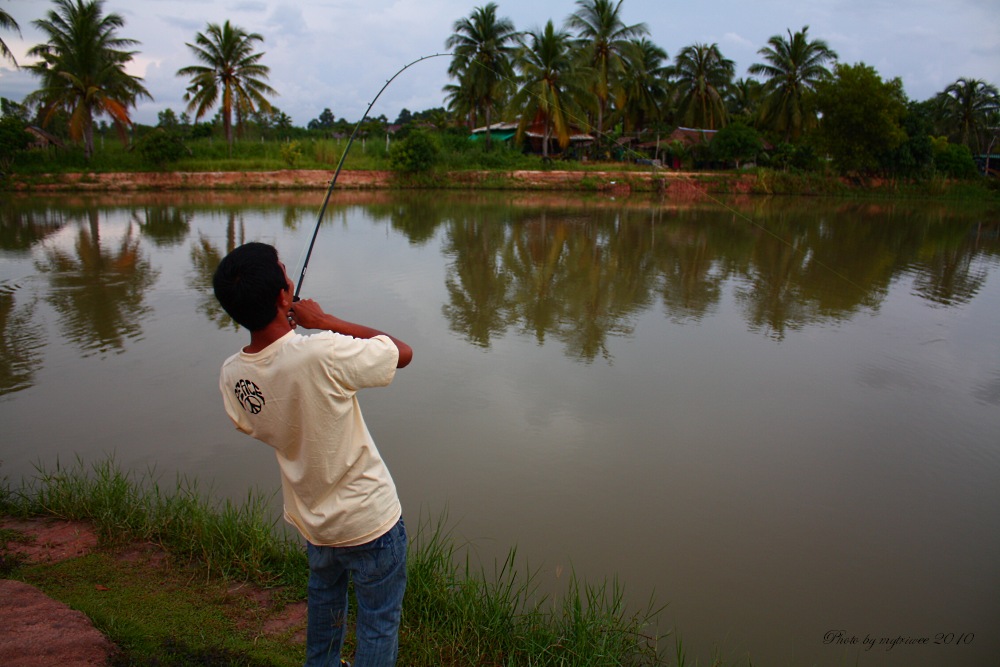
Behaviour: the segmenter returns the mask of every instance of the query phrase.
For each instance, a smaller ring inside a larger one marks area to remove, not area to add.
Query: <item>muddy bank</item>
[[[632,190],[665,192],[680,195],[690,190],[719,192],[746,193],[753,190],[754,177],[746,175],[710,175],[664,171],[637,172],[633,171],[553,171],[483,171],[453,172],[435,177],[431,182],[432,187],[468,189],[545,190],[607,191],[617,194],[626,194]],[[57,174],[29,177],[14,176],[8,184],[9,189],[26,192],[113,192],[136,191],[233,190],[326,190],[333,176],[333,170],[281,170],[262,172],[176,172],[88,173]],[[391,171],[342,171],[338,178],[337,189],[372,190],[411,186]]]

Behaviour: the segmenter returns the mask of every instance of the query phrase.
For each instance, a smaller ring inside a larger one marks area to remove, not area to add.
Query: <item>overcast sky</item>
[[[242,29],[263,35],[264,64],[270,68],[270,84],[280,95],[273,102],[302,127],[328,107],[337,116],[356,122],[385,82],[403,66],[423,56],[444,52],[454,22],[487,3],[453,0],[105,0],[105,12],[117,12],[126,20],[120,36],[140,41],[130,73],[141,77],[155,100],[141,102],[133,117],[139,123],[156,124],[157,113],[167,107],[182,113],[186,80],[176,76],[177,69],[196,63],[186,45],[210,23],[229,21]],[[979,78],[1000,86],[1000,0],[623,0],[623,18],[629,24],[644,22],[649,28],[651,40],[666,50],[671,60],[681,48],[696,43],[718,43],[723,55],[736,63],[737,77],[747,77],[747,67],[761,60],[757,52],[771,36],[808,26],[810,37],[825,40],[844,63],[871,65],[885,78],[900,77],[911,100],[926,100],[960,77]],[[417,111],[442,106],[449,57],[434,57],[407,69],[385,90],[371,113],[394,120],[402,108]],[[498,15],[512,20],[518,30],[540,29],[550,18],[558,28],[577,7],[575,0],[498,0]],[[54,6],[46,0],[0,0],[0,6],[20,24],[22,35],[5,30],[1,36],[21,65],[28,62],[26,51],[43,39],[32,24]],[[0,95],[19,101],[36,87],[37,79],[0,61]]]

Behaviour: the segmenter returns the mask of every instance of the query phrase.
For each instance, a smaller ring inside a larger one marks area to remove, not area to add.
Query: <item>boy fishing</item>
[[[293,286],[273,246],[251,242],[235,249],[221,261],[213,279],[215,295],[228,314],[250,332],[250,343],[224,362],[219,380],[225,408],[237,429],[273,447],[281,473],[284,516],[306,539],[309,567],[306,667],[340,665],[348,605],[348,583],[352,581],[357,603],[355,667],[386,667],[395,665],[398,652],[398,631],[406,577],[407,538],[396,488],[363,419],[356,393],[363,388],[389,386],[397,370],[411,363],[411,346],[378,330],[330,316],[313,300],[294,301]],[[296,326],[321,331],[310,335],[299,335]]]

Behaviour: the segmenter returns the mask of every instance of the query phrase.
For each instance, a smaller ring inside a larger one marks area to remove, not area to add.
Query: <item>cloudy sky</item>
[[[384,83],[406,64],[421,57],[444,52],[453,24],[487,2],[438,0],[105,0],[105,12],[117,12],[126,20],[120,36],[140,41],[130,73],[141,77],[155,100],[142,102],[133,117],[140,123],[155,124],[157,113],[166,108],[182,112],[186,80],[175,76],[178,69],[196,63],[185,44],[210,23],[229,21],[247,31],[263,35],[264,64],[271,68],[270,83],[280,94],[273,102],[302,126],[328,108],[352,122],[357,121]],[[960,77],[979,78],[1000,86],[1000,0],[624,0],[623,15],[626,23],[646,23],[652,40],[672,56],[692,43],[717,43],[724,56],[736,62],[737,76],[743,77],[770,36],[809,27],[810,37],[824,39],[846,63],[865,62],[886,78],[900,77],[910,99],[926,100]],[[394,120],[402,108],[418,111],[443,105],[442,87],[447,84],[448,57],[432,57],[404,71],[382,94],[371,113]],[[511,19],[518,30],[538,29],[551,19],[558,28],[577,7],[575,0],[497,0],[498,15]],[[43,37],[31,24],[54,6],[46,0],[0,0],[0,6],[20,24],[22,36],[5,30],[1,36],[21,64],[28,62],[26,51]],[[36,79],[5,61],[0,64],[0,95],[19,101],[35,87]]]

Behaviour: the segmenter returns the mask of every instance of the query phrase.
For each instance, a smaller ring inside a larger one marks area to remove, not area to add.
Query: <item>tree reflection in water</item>
[[[543,343],[549,335],[564,343],[568,355],[587,361],[608,356],[607,337],[632,335],[634,318],[658,299],[674,322],[697,321],[717,308],[729,292],[742,310],[748,328],[781,342],[789,332],[817,323],[843,321],[864,310],[877,311],[894,281],[914,273],[916,294],[943,305],[965,303],[982,287],[987,271],[972,259],[981,252],[997,255],[997,243],[982,243],[982,227],[961,215],[949,215],[941,207],[854,203],[823,207],[795,202],[754,203],[742,211],[714,206],[660,207],[597,206],[586,209],[481,208],[446,223],[444,249],[450,261],[446,282],[450,301],[442,309],[452,329],[483,348],[512,328]]]
[[[155,283],[157,275],[150,263],[140,252],[140,236],[134,233],[134,225],[129,223],[121,240],[112,252],[102,246],[100,232],[100,217],[98,209],[92,208],[86,212],[86,224],[80,226],[72,253],[57,246],[48,246],[45,251],[46,261],[37,265],[39,272],[47,274],[52,287],[46,298],[59,315],[59,322],[65,336],[87,355],[125,351],[126,340],[142,338],[142,320],[151,310],[145,302],[146,291]]]
[[[725,205],[636,198],[620,202],[597,197],[585,201],[500,195],[442,197],[439,193],[407,193],[405,197],[374,192],[369,203],[358,197],[331,207],[329,218],[383,220],[417,247],[438,242],[446,263],[446,300],[439,306],[451,329],[472,344],[486,349],[509,332],[531,337],[539,344],[556,339],[570,357],[589,362],[599,357],[610,359],[609,337],[633,335],[638,316],[656,306],[674,323],[699,322],[729,299],[736,303],[748,329],[780,342],[791,332],[816,323],[844,321],[863,311],[877,312],[895,280],[912,280],[914,293],[943,308],[969,302],[981,289],[1000,251],[995,215],[968,212],[942,204],[751,198]],[[0,244],[18,254],[41,246],[47,259],[36,267],[50,277],[51,291],[41,297],[57,309],[65,336],[87,353],[123,350],[128,339],[140,337],[146,292],[157,277],[141,251],[137,228],[159,248],[176,247],[191,236],[195,215],[225,216],[225,245],[220,247],[206,227],[190,240],[191,268],[186,284],[201,295],[197,309],[219,327],[234,326],[212,295],[211,277],[221,257],[248,239],[243,208],[163,203],[158,198],[131,212],[131,221],[113,250],[102,247],[98,206],[52,208],[41,215],[38,203],[5,204]],[[296,233],[300,218],[313,211],[285,204],[269,217],[279,226]],[[73,250],[43,240],[67,224],[80,224]],[[36,346],[32,340],[16,340],[7,331],[8,365]],[[6,297],[3,325],[8,329],[31,314]]]
[[[33,386],[35,374],[41,363],[41,349],[44,344],[43,328],[34,318],[35,305],[33,301],[21,306],[17,305],[15,296],[17,287],[0,285],[0,396],[22,390]]]
[[[227,315],[215,298],[212,281],[215,270],[222,258],[236,247],[244,243],[246,239],[245,225],[242,216],[233,210],[229,210],[226,215],[227,220],[226,231],[226,245],[224,250],[217,248],[204,233],[200,233],[197,241],[192,242],[190,252],[192,264],[194,269],[187,282],[189,287],[202,295],[197,309],[221,329],[228,326],[238,330],[238,325]]]

